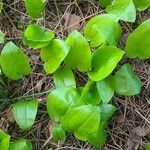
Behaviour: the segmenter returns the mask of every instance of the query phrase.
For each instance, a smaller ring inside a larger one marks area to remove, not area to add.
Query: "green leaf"
[[[17,80],[21,78],[24,75],[29,75],[31,72],[31,68],[29,64],[29,58],[24,54],[22,50],[13,43],[12,42],[8,42],[2,50],[1,52],[0,61],[3,73],[9,78],[13,80]]]
[[[45,9],[45,4],[46,0],[37,0],[39,1],[35,0],[25,0],[25,6],[28,13],[31,17],[37,19],[42,17],[44,9]]]
[[[75,88],[71,87],[66,87],[68,88],[59,88],[54,90],[48,95],[47,102],[47,108],[48,114],[49,114],[51,118],[57,120],[57,119],[62,117],[68,110],[69,108],[73,108],[82,104],[82,102],[80,100],[80,96],[78,92]]]
[[[103,146],[106,142],[107,138],[107,134],[105,129],[106,127],[106,123],[105,122],[101,122],[101,124],[100,124],[98,132],[97,132],[94,134],[89,136],[89,140],[90,144],[94,145],[94,146],[99,148],[99,147]]]
[[[89,81],[85,86],[83,89],[82,96],[81,94],[81,99],[87,104],[99,104],[101,100],[100,96],[99,95],[98,90],[96,86],[96,83],[92,81]]]
[[[101,122],[105,121],[104,122],[110,121],[109,120],[117,109],[116,107],[110,104],[102,104],[100,107],[100,114]]]
[[[106,11],[110,14],[114,15],[115,17],[115,18],[125,21],[130,22],[134,22],[136,18],[136,9],[132,0],[113,0],[112,5],[107,6]]]
[[[90,68],[91,58],[91,51],[89,45],[86,40],[79,32],[75,30],[76,31],[74,31],[70,34],[66,40],[66,42],[71,48],[65,60],[65,63],[70,67],[74,69],[78,68],[81,71],[86,71]]]
[[[124,52],[117,48],[112,46],[103,46],[105,47],[101,47],[96,50],[93,55],[92,60],[92,67],[91,71],[88,72],[89,78],[94,81],[99,81],[107,77],[114,69],[123,56]]]
[[[104,8],[105,7],[106,7],[111,4],[112,0],[99,0],[99,2],[100,6]]]
[[[3,2],[0,2],[0,14],[3,8]]]
[[[30,129],[34,123],[37,112],[38,107],[38,103],[37,100],[33,99],[35,100],[21,102],[17,102],[17,103],[13,105],[13,114],[16,121],[20,128],[25,129]]]
[[[134,58],[137,57],[141,59],[146,59],[150,58],[150,19],[147,20],[140,25],[134,32],[130,34],[126,44],[125,50],[127,54],[130,58]]]
[[[28,45],[29,47],[34,48],[41,48],[47,46],[51,41],[54,37],[54,33],[51,31],[47,31],[40,26],[41,25],[36,24],[32,24],[28,26],[24,32],[23,39],[24,43]]]
[[[56,125],[52,128],[52,132],[53,140],[56,141],[65,141],[66,137],[65,133],[63,129],[60,125]]]
[[[104,15],[99,15],[94,17],[89,21],[85,27],[84,32],[84,34],[87,39],[90,43],[91,48],[92,47],[96,47],[99,46],[103,44],[104,45],[108,44],[111,45],[116,46],[120,37],[122,32],[119,24],[112,15],[108,14],[102,14]]]
[[[114,90],[112,84],[112,76],[108,76],[108,77],[102,80],[97,82],[97,88],[101,99],[103,103],[108,103],[110,101],[114,94]]]
[[[42,60],[46,62],[44,66],[45,71],[48,73],[54,73],[60,65],[67,55],[70,49],[70,46],[66,44],[63,40],[57,39],[53,39],[49,45],[48,46],[41,49],[41,56]]]
[[[8,150],[10,138],[10,136],[5,133],[0,129],[0,149],[3,150]]]
[[[146,150],[150,150],[150,143],[147,143],[145,149]]]
[[[72,71],[70,68],[65,66],[66,67],[61,67],[57,69],[53,76],[56,89],[57,88],[70,87],[70,86],[75,87],[76,87],[76,84],[73,72]]]
[[[88,139],[88,135],[92,135],[96,132],[98,131],[100,122],[100,110],[99,106],[85,105],[77,107],[76,108],[72,108],[68,111],[66,113],[61,119],[61,121],[63,128],[67,131],[69,131],[74,132],[75,136],[81,140],[86,140]]]
[[[141,82],[137,75],[134,74],[131,65],[127,64],[124,65],[120,68],[122,69],[119,69],[116,73],[114,77],[114,86],[115,92],[121,95],[130,96],[135,95],[139,93],[140,93],[141,87]]]
[[[32,150],[32,145],[30,141],[24,139],[20,139],[20,140],[15,141],[12,143],[10,145],[8,150]]]
[[[5,36],[3,32],[0,30],[0,44],[4,43],[4,36]]]
[[[134,3],[136,7],[139,11],[142,11],[150,7],[150,0],[133,0]]]

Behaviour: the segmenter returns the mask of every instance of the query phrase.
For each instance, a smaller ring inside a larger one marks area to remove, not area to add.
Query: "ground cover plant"
[[[37,4],[37,0],[24,0],[23,5],[31,19],[27,22],[21,35],[20,44],[16,45],[13,41],[9,40],[5,41],[5,34],[0,30],[0,43],[2,47],[0,58],[1,74],[0,95],[2,95],[1,102],[9,101],[7,87],[5,83],[7,83],[9,79],[13,83],[24,78],[28,78],[33,72],[34,68],[31,64],[32,63],[29,57],[22,47],[34,52],[38,52],[38,56],[43,64],[41,68],[47,76],[52,77],[54,84],[54,88],[50,89],[43,93],[32,94],[30,97],[28,94],[19,98],[12,98],[12,107],[11,111],[15,122],[20,128],[26,132],[30,132],[38,114],[38,109],[41,102],[38,96],[46,93],[46,112],[49,116],[48,120],[52,119],[52,122],[49,137],[39,149],[54,148],[50,146],[47,148],[46,147],[51,139],[56,142],[60,140],[63,144],[68,136],[72,134],[81,141],[87,142],[94,148],[99,148],[107,144],[108,130],[109,122],[114,114],[120,108],[116,104],[112,102],[113,97],[130,97],[140,94],[143,83],[140,78],[136,75],[132,66],[129,61],[122,63],[125,59],[147,61],[150,57],[150,19],[140,22],[129,35],[125,43],[125,47],[121,48],[118,44],[121,38],[122,32],[121,21],[132,22],[136,22],[136,12],[145,10],[150,6],[150,2],[146,1],[142,3],[130,0],[122,1],[118,0],[110,1],[99,1],[99,3],[102,7],[106,7],[105,13],[96,15],[88,20],[83,28],[83,32],[79,32],[78,30],[73,30],[66,35],[66,37],[60,37],[52,30],[43,26],[38,23],[39,19],[44,16],[44,12],[46,8],[46,0],[40,0]],[[22,150],[30,150],[36,148],[32,146],[32,142],[24,137],[23,136],[17,139],[13,139],[11,135],[7,134],[2,130],[0,130],[0,146],[4,150],[17,150],[18,146]],[[86,82],[81,85],[78,84],[76,74],[77,72],[86,75]],[[5,8],[2,2],[0,4],[0,10],[5,13]],[[150,145],[145,143],[142,148],[145,146],[147,150]],[[78,6],[78,1],[74,3]],[[149,119],[144,117],[149,122]]]

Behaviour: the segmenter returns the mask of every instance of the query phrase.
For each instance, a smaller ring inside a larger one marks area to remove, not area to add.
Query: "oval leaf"
[[[54,73],[65,58],[67,55],[70,49],[70,48],[63,40],[57,39],[53,39],[49,45],[48,46],[41,49],[41,56],[42,60],[46,62],[44,66],[45,71],[48,73]]]
[[[61,88],[53,90],[48,96],[47,101],[47,110],[51,118],[57,120],[57,119],[62,117],[66,112],[69,108],[71,108],[81,105],[80,98],[80,96],[76,89],[72,87],[67,87],[69,88]]]
[[[3,150],[8,150],[10,138],[10,136],[5,133],[0,129],[0,149]]]
[[[45,9],[45,4],[46,0],[37,0],[39,1],[35,0],[25,0],[25,6],[28,13],[31,17],[36,19],[42,17],[44,9]]]
[[[99,106],[85,105],[81,106],[78,107],[74,108],[73,108],[66,112],[66,114],[61,118],[61,122],[64,129],[67,131],[75,132],[75,134],[79,139],[84,140],[88,140],[87,135],[89,135],[93,134],[98,131],[100,122],[100,110]]]
[[[94,81],[98,81],[103,79],[107,77],[114,69],[123,56],[124,52],[117,48],[112,46],[104,46],[106,47],[101,47],[96,50],[93,55],[92,60],[92,69],[88,74],[90,79]]]
[[[12,143],[11,143],[8,150],[32,150],[32,145],[30,141],[23,139],[21,139],[16,141]]]
[[[147,20],[140,25],[134,32],[130,34],[126,44],[125,50],[129,57],[132,58],[138,57],[138,58],[142,59],[146,59],[150,58],[150,19]]]
[[[112,5],[108,6],[107,5],[106,11],[110,14],[114,15],[115,17],[115,18],[125,21],[130,22],[134,22],[136,18],[136,10],[134,4],[132,0],[113,0]]]
[[[28,45],[29,47],[34,48],[41,48],[47,46],[51,41],[54,37],[54,33],[51,31],[45,31],[45,29],[44,29],[40,26],[36,24],[33,24],[29,25],[26,29],[24,33],[23,38],[24,43]]]
[[[150,7],[150,0],[133,0],[134,3],[136,7],[139,11],[142,11]]]
[[[56,141],[65,141],[66,137],[65,133],[61,126],[60,125],[56,125],[52,128],[52,132],[53,140]]]
[[[110,76],[100,81],[98,81],[96,85],[97,85],[97,88],[101,99],[103,103],[108,103],[110,101],[114,94],[114,90],[112,84],[113,83],[112,80],[112,76]]]
[[[76,84],[73,72],[72,71],[69,67],[61,67],[57,69],[53,76],[56,89],[57,88],[70,87],[70,86],[75,87],[76,87]]]
[[[86,71],[90,68],[91,58],[91,53],[89,45],[85,39],[79,32],[75,30],[76,31],[74,31],[70,34],[66,40],[66,42],[71,48],[65,60],[65,63],[70,67],[74,69],[78,68],[81,71]]]
[[[31,72],[31,68],[29,64],[29,60],[27,56],[24,54],[22,50],[17,47],[14,43],[10,42],[6,44],[1,53],[0,60],[1,66],[4,74],[9,78],[13,80],[17,80],[21,78],[24,75],[29,75]]]
[[[142,86],[141,83],[140,79],[133,73],[133,70],[131,66],[132,65],[126,64],[122,66],[120,70],[117,71],[114,77],[114,84],[115,92],[121,95],[130,96],[135,95],[139,93],[140,93],[141,87]]]
[[[92,47],[96,47],[102,45],[102,44],[107,45],[107,44],[111,45],[116,46],[121,35],[121,28],[119,24],[112,15],[106,14],[102,14],[104,15],[99,15],[91,19],[87,24],[84,30],[84,34],[87,39],[90,43],[91,48]]]
[[[37,112],[38,104],[37,100],[30,100],[32,101],[17,102],[17,103],[13,105],[13,114],[15,119],[17,123],[20,127],[20,128],[25,129],[30,129],[32,126],[34,122]]]

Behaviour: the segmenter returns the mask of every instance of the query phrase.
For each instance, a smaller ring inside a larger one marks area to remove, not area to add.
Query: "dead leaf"
[[[80,25],[79,21],[81,20],[81,17],[75,14],[72,14],[68,12],[67,11],[64,15],[65,22],[65,26],[64,24],[65,28],[68,28],[68,32],[72,32],[74,30],[79,30],[80,29]]]
[[[6,116],[7,117],[7,121],[11,123],[13,123],[15,120],[13,116],[13,114],[11,110]]]

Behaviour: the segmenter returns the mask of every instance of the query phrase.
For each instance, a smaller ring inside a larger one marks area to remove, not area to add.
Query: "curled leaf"
[[[2,69],[3,73],[9,78],[13,80],[17,80],[21,78],[21,77],[25,75],[29,75],[31,72],[31,68],[29,64],[29,58],[24,54],[22,50],[13,43],[12,42],[8,42],[3,49],[2,49],[0,58],[0,62]]]
[[[110,14],[114,15],[115,17],[115,18],[125,21],[130,22],[134,22],[136,18],[136,10],[134,4],[132,0],[113,0],[112,4],[108,6],[107,5],[106,11]]]
[[[124,54],[124,52],[117,48],[112,46],[103,46],[105,47],[101,47],[96,50],[93,55],[92,60],[92,64],[91,62],[92,67],[91,71],[88,72],[89,78],[94,81],[99,81],[105,78],[110,74],[111,74],[111,73],[117,65],[119,61],[120,61]]]
[[[91,51],[89,45],[86,40],[80,33],[81,32],[79,32],[75,30],[76,31],[74,31],[70,34],[66,40],[66,43],[71,47],[69,52],[65,60],[66,65],[67,65],[71,68],[75,69],[77,68],[81,71],[86,71],[90,68],[91,58]]]
[[[51,41],[54,37],[54,33],[51,31],[47,31],[37,24],[32,24],[28,26],[24,32],[23,39],[24,43],[28,45],[29,47],[34,48],[41,48],[47,46]]]
[[[102,14],[104,15],[99,15],[94,17],[90,20],[89,21],[86,25],[84,30],[84,34],[87,39],[90,43],[91,48],[92,47],[96,47],[102,45],[102,44],[105,45],[109,44],[110,45],[116,46],[121,35],[121,28],[119,24],[112,15],[108,14]]]
[[[44,68],[47,73],[54,73],[65,58],[69,52],[70,48],[68,44],[62,40],[58,39],[53,39],[49,45],[41,49],[41,56],[42,60],[46,62],[44,65]]]

